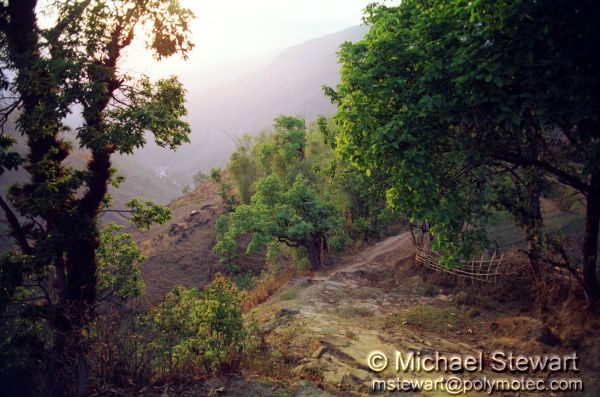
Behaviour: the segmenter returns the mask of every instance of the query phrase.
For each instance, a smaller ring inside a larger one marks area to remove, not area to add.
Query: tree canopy
[[[328,248],[330,239],[340,232],[343,221],[333,203],[323,200],[304,177],[298,176],[292,185],[286,189],[278,176],[272,175],[258,180],[256,187],[256,193],[252,196],[251,203],[238,206],[228,217],[219,219],[217,234],[218,240],[214,250],[219,253],[225,254],[236,247],[236,239],[242,234],[250,234],[252,237],[247,247],[247,252],[251,253],[264,246],[274,249],[273,243],[283,243],[291,247],[301,247],[305,249],[310,263],[313,268],[321,267],[322,256]]]
[[[15,131],[25,138],[28,151],[22,156],[12,150],[10,140],[3,137],[0,143],[0,173],[22,167],[30,179],[10,187],[6,200],[0,195],[0,206],[4,212],[17,247],[2,257],[2,267],[17,272],[2,272],[0,276],[10,279],[9,295],[25,293],[30,305],[36,305],[36,295],[45,300],[44,310],[30,311],[32,323],[44,321],[56,332],[56,339],[49,342],[58,360],[74,332],[77,336],[93,315],[98,296],[98,270],[106,267],[106,252],[99,250],[101,241],[117,243],[125,261],[133,264],[140,259],[126,239],[118,243],[116,234],[99,234],[99,217],[110,209],[109,184],[118,185],[122,178],[117,177],[111,163],[113,154],[129,154],[146,144],[146,134],[150,133],[159,146],[174,148],[189,140],[190,126],[180,118],[185,115],[185,90],[175,77],[152,82],[145,76],[134,76],[121,69],[122,57],[138,33],[145,32],[146,48],[158,59],[179,55],[185,58],[192,47],[189,26],[193,14],[176,1],[166,0],[81,0],[52,2],[48,9],[53,25],[43,29],[38,24],[37,0],[0,1],[0,53],[2,57],[2,72],[0,76],[2,128],[10,117],[16,117]],[[170,219],[170,211],[140,199],[131,201],[128,208],[115,210],[128,216],[142,228]],[[67,139],[75,132],[76,144],[90,157],[83,168],[74,168],[63,162],[73,150],[74,143]],[[80,109],[83,122],[74,132],[65,125],[65,116]],[[102,288],[121,283],[118,279],[100,279]],[[74,354],[82,354],[75,345],[71,345]],[[25,265],[13,267],[4,264],[21,263]],[[79,393],[87,393],[84,384]]]
[[[341,82],[336,89],[325,89],[329,96],[338,103],[336,141],[339,152],[367,174],[376,169],[387,169],[388,201],[392,207],[409,215],[413,221],[426,221],[435,237],[434,247],[444,254],[449,264],[468,253],[473,242],[486,240],[480,224],[502,185],[497,183],[498,175],[511,175],[510,185],[516,186],[517,178],[535,173],[533,180],[563,184],[580,193],[587,200],[587,216],[582,249],[583,286],[593,306],[600,297],[596,272],[600,200],[599,57],[593,45],[600,37],[598,4],[585,1],[468,1],[448,2],[440,0],[425,2],[408,0],[395,7],[372,5],[367,8],[366,22],[373,26],[362,42],[342,45],[340,57],[342,63]],[[543,187],[529,184],[524,187],[533,195],[533,207]]]

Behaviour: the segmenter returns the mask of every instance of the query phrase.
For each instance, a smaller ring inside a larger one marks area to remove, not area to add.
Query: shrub
[[[202,291],[177,287],[170,292],[159,306],[151,312],[151,321],[155,329],[157,349],[156,358],[164,370],[176,374],[181,370],[200,367],[209,373],[227,370],[233,370],[237,368],[243,352],[246,335],[240,308],[242,296],[235,284],[221,275],[217,275],[213,281]]]

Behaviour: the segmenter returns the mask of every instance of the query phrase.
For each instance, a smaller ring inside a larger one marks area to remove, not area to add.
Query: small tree
[[[221,369],[232,369],[238,364],[243,352],[246,333],[240,307],[242,295],[234,283],[218,274],[202,291],[177,287],[167,294],[163,302],[150,313],[150,321],[156,334],[158,366],[165,367],[171,372],[179,370],[188,370],[197,366],[203,366],[207,373],[212,373]]]
[[[144,288],[144,283],[141,276],[141,272],[138,266],[145,260],[139,248],[133,239],[131,234],[122,232],[124,226],[111,223],[104,227],[100,234],[100,245],[96,253],[98,260],[97,279],[98,277],[98,300],[114,300],[118,303],[124,302],[128,299],[138,297],[142,295]]]
[[[261,179],[257,183],[256,191],[251,200],[251,204],[238,206],[225,220],[220,221],[221,227],[227,230],[219,235],[214,250],[221,255],[227,255],[236,244],[238,236],[249,233],[252,237],[247,249],[248,254],[254,252],[260,247],[267,246],[273,242],[283,243],[291,247],[300,247],[305,249],[310,264],[315,269],[321,266],[324,253],[329,249],[329,240],[339,235],[343,224],[343,220],[335,206],[330,202],[321,198],[304,177],[298,176],[290,188],[286,190],[277,175],[272,175]]]
[[[209,179],[209,176],[205,173],[201,171],[198,171],[193,177],[194,182],[195,186],[197,186]]]
[[[217,183],[219,187],[218,194],[222,201],[224,207],[227,212],[232,212],[237,202],[236,198],[233,192],[233,186],[228,181],[224,180],[222,176],[222,172],[220,168],[213,168],[210,174],[211,178]]]

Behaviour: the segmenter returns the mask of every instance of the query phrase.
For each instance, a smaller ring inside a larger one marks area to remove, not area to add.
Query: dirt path
[[[292,279],[291,286],[277,298],[260,308],[260,312],[276,312],[272,323],[271,341],[276,344],[280,341],[285,341],[291,351],[304,357],[293,370],[294,374],[314,375],[321,378],[326,389],[340,391],[350,394],[367,394],[373,377],[397,377],[396,372],[389,370],[376,374],[366,366],[366,358],[371,351],[378,350],[393,358],[396,350],[426,353],[436,350],[444,354],[476,352],[470,345],[402,327],[403,320],[399,310],[422,305],[430,305],[447,301],[447,297],[432,298],[419,295],[421,280],[419,276],[406,279],[398,272],[400,267],[412,261],[414,251],[410,235],[406,233],[382,241],[352,257],[343,258],[342,265],[329,273],[310,278]],[[431,376],[423,373],[411,373],[412,378],[418,379]],[[437,316],[447,314],[441,309],[431,314]]]
[[[502,347],[520,348],[524,346],[539,352],[552,350],[533,341],[541,323],[532,317],[517,315],[496,323],[498,314],[494,309],[469,306],[463,302],[464,292],[450,292],[425,282],[413,265],[414,251],[410,234],[406,233],[385,240],[353,256],[343,258],[340,266],[333,270],[313,277],[302,277],[292,280],[283,291],[253,311],[250,316],[264,325],[267,343],[294,362],[292,375],[310,380],[324,389],[320,395],[358,396],[370,394],[373,379],[394,379],[398,377],[414,381],[432,380],[445,382],[451,377],[474,380],[486,375],[501,379],[506,375],[488,371],[468,373],[409,371],[395,372],[395,351],[423,356],[438,353],[442,356],[478,354],[480,350],[490,350],[490,340]],[[378,374],[367,367],[367,356],[374,350],[383,352],[389,359],[389,366]],[[413,392],[425,396],[449,396],[445,391],[417,391]],[[510,336],[513,322],[522,330],[530,330],[522,335]],[[314,395],[314,389],[306,395],[299,389],[295,396]],[[468,393],[472,395],[485,395],[485,393]],[[498,392],[493,395],[504,395]]]

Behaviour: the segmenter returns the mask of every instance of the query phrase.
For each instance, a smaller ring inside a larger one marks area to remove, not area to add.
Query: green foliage
[[[144,285],[139,267],[138,267],[145,259],[132,237],[130,233],[122,233],[123,226],[111,223],[104,227],[100,234],[100,245],[96,252],[98,263],[97,271],[98,287],[98,291],[100,299],[104,299],[115,298],[121,301],[131,298],[138,297],[143,293]]]
[[[564,184],[593,197],[588,204],[588,231],[597,230],[600,195],[600,147],[598,138],[600,102],[597,95],[600,84],[598,66],[591,43],[600,38],[598,5],[589,2],[551,1],[429,1],[407,0],[396,6],[372,5],[367,8],[365,21],[373,27],[362,42],[344,44],[341,49],[341,82],[335,91],[327,87],[326,92],[337,104],[335,144],[342,156],[368,175],[386,169],[385,185],[389,204],[394,209],[409,216],[411,221],[428,224],[434,237],[433,248],[442,252],[446,261],[451,264],[472,252],[474,245],[485,243],[484,223],[490,206],[497,197],[508,194],[517,186],[519,175],[534,174],[537,182],[523,185],[529,208],[507,208],[529,229],[540,227],[536,201],[545,177]],[[600,289],[595,277],[597,233],[586,233],[584,254],[587,270],[587,292],[600,300]],[[495,182],[497,175],[512,173],[509,185]],[[504,193],[491,190],[506,187]],[[535,240],[537,231],[528,234]]]
[[[131,211],[131,215],[130,220],[136,227],[142,231],[148,231],[153,224],[163,224],[172,219],[172,211],[167,207],[163,205],[157,204],[151,201],[144,200],[139,198],[135,198],[126,203],[125,207]]]
[[[144,134],[149,131],[153,134],[156,144],[162,147],[168,146],[173,149],[189,141],[188,135],[191,131],[189,124],[181,119],[187,113],[185,107],[185,90],[175,77],[160,80],[152,84],[148,77],[143,77],[133,85],[124,87],[122,92],[130,102],[127,107],[116,107],[107,111],[107,118],[109,122],[104,132],[101,136],[90,126],[85,126],[78,131],[78,136],[88,148],[100,148],[115,144],[120,154],[131,154],[136,149],[144,146],[146,142]]]
[[[15,170],[22,164],[23,160],[21,156],[18,153],[10,151],[15,141],[9,137],[4,135],[0,135],[0,177],[6,170]]]
[[[242,203],[249,204],[252,196],[256,191],[257,180],[274,173],[285,187],[291,186],[299,175],[307,179],[322,198],[333,203],[346,218],[346,233],[334,235],[328,242],[332,248],[339,249],[349,244],[348,233],[352,238],[377,239],[386,235],[388,226],[400,224],[400,217],[395,213],[386,207],[385,190],[381,182],[383,173],[376,172],[370,177],[352,167],[349,163],[339,158],[334,151],[335,143],[335,127],[329,119],[322,117],[307,128],[304,121],[298,117],[281,116],[275,120],[273,132],[263,132],[253,139],[246,136],[239,140],[237,149],[232,156],[228,165],[228,170],[239,191]]]
[[[223,179],[222,172],[219,168],[213,168],[210,173],[212,179],[217,183],[219,187],[218,194],[222,201],[224,207],[227,212],[232,212],[237,202],[236,197],[234,193],[232,184],[227,181]]]
[[[195,185],[196,186],[200,185],[200,184],[209,179],[209,175],[201,171],[198,171],[193,177],[193,178]]]
[[[30,256],[20,255],[12,251],[7,251],[0,256],[0,311],[2,311],[11,303],[23,297],[24,294],[27,295],[27,290],[23,288],[23,285],[34,269],[34,259]]]
[[[244,204],[248,204],[253,193],[253,186],[259,175],[260,169],[260,165],[256,148],[251,137],[246,135],[238,141],[236,150],[231,156],[227,168],[230,173],[239,193],[240,201]]]
[[[485,182],[485,164],[477,154],[466,149],[460,136],[454,136],[454,125],[447,120],[457,111],[455,100],[446,95],[450,81],[445,71],[455,60],[442,51],[445,45],[459,41],[460,30],[452,25],[458,23],[449,10],[459,5],[440,2],[433,4],[408,1],[397,7],[369,7],[366,19],[373,26],[363,42],[342,45],[340,56],[343,65],[341,82],[336,91],[326,90],[338,104],[336,139],[338,151],[356,167],[369,177],[378,172],[387,192],[387,200],[391,208],[400,213],[408,215],[412,223],[425,222],[434,236],[433,248],[442,252],[447,263],[451,264],[472,252],[474,243],[484,243],[482,223],[486,215],[485,200],[487,194]],[[436,95],[432,95],[429,86],[435,86]]]
[[[246,251],[250,254],[263,246],[267,246],[274,241],[280,242],[293,247],[303,247],[307,249],[312,266],[320,266],[320,256],[327,247],[327,239],[341,232],[343,222],[336,208],[332,203],[321,198],[304,177],[298,176],[291,187],[285,188],[278,176],[273,175],[257,180],[256,193],[252,196],[251,204],[238,206],[226,219],[220,220],[221,229],[217,236],[217,242],[214,248],[215,252],[221,255],[228,255],[236,244],[238,236],[251,233],[252,237]]]
[[[246,334],[240,309],[242,296],[233,282],[219,275],[201,291],[195,289],[187,290],[181,287],[177,287],[167,294],[164,301],[151,313],[151,322],[156,330],[158,358],[162,363],[170,363],[173,369],[199,365],[204,367],[207,372],[211,373],[224,367],[235,365],[243,352]]]
[[[217,241],[218,249],[215,245],[214,251],[220,255],[220,261],[230,266],[234,265],[233,261],[237,254],[237,244],[234,238],[230,238],[229,234],[229,217],[221,214],[216,221],[216,230],[215,237]]]

